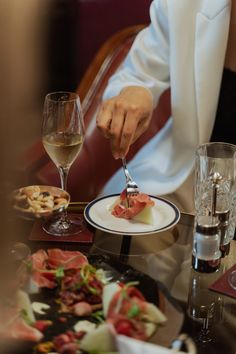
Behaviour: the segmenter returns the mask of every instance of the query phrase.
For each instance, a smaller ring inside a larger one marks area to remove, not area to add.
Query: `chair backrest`
[[[101,48],[90,65],[77,90],[81,99],[84,115],[86,131],[86,137],[82,151],[72,166],[69,174],[68,183],[68,190],[73,200],[91,200],[95,198],[106,182],[121,165],[120,161],[116,160],[112,157],[108,140],[103,137],[96,127],[96,113],[101,102],[103,93],[109,79],[121,64],[124,60],[138,32],[145,27],[142,25],[130,27],[120,31],[109,39]],[[170,114],[169,91],[162,96],[159,104],[153,113],[153,118],[149,128],[137,141],[131,148],[127,158],[131,159],[136,153],[165,123]],[[59,185],[59,178],[57,170],[51,161],[37,171],[37,179],[38,183]]]

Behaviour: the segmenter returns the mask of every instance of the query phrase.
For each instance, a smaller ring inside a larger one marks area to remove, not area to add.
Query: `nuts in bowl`
[[[36,217],[38,218],[43,217],[47,217],[57,212],[61,212],[62,210],[66,209],[70,201],[70,195],[65,191],[57,187],[40,185],[33,185],[20,188],[14,191],[13,196],[13,208],[24,216],[29,217]]]

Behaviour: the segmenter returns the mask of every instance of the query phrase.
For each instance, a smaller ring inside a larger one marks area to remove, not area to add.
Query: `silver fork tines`
[[[122,163],[125,176],[126,180],[126,191],[128,207],[129,207],[129,197],[135,195],[139,193],[139,189],[137,184],[133,179],[130,174],[127,167],[126,160],[125,158],[122,158]]]

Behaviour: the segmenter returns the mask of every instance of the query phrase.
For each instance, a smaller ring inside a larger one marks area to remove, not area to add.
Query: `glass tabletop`
[[[236,241],[232,240],[229,255],[222,259],[220,270],[214,273],[206,274],[193,271],[191,267],[194,216],[182,213],[179,222],[171,229],[156,234],[132,236],[113,234],[92,228],[88,225],[89,230],[94,233],[93,242],[85,244],[73,242],[45,242],[32,240],[28,243],[32,252],[40,248],[47,248],[58,247],[70,250],[79,250],[90,256],[97,255],[106,256],[122,265],[129,267],[155,280],[164,287],[166,291],[179,307],[180,311],[173,307],[167,296],[166,306],[168,310],[168,328],[163,327],[158,336],[151,339],[155,342],[164,345],[170,345],[169,340],[180,333],[186,333],[194,339],[198,348],[198,354],[219,354],[223,352],[229,354],[235,354],[236,350],[235,336],[236,330],[236,299],[208,290],[209,286],[236,262]],[[82,213],[86,203],[71,204],[71,212]]]
[[[228,256],[222,259],[220,269],[216,272],[207,274],[194,271],[191,266],[192,258],[192,247],[194,216],[190,214],[186,214],[182,213],[178,224],[172,229],[152,235],[134,236],[123,236],[107,233],[97,230],[95,234],[94,242],[89,253],[108,255],[114,257],[153,278],[165,285],[172,297],[176,300],[183,310],[184,314],[184,319],[181,330],[182,333],[187,333],[195,340],[200,354],[211,353],[215,354],[224,352],[228,354],[235,354],[236,350],[235,336],[236,330],[236,299],[212,291],[207,288],[214,282],[228,269],[236,262],[236,240],[231,242],[230,252]],[[171,321],[177,321],[174,317]]]

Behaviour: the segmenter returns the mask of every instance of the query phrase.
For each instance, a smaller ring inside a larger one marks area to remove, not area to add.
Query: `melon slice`
[[[153,225],[154,221],[153,216],[153,206],[145,206],[143,210],[139,213],[133,217],[133,220],[143,223]]]
[[[116,350],[115,341],[115,339],[108,323],[103,323],[96,328],[86,334],[83,338],[80,343],[80,348],[85,351],[90,352],[98,353],[99,352],[111,352]]]
[[[144,193],[140,193],[129,198],[129,208],[127,202],[126,191],[124,190],[110,208],[111,212],[115,217],[122,218],[139,222],[147,224],[153,224],[153,207],[155,204],[151,197]]]

